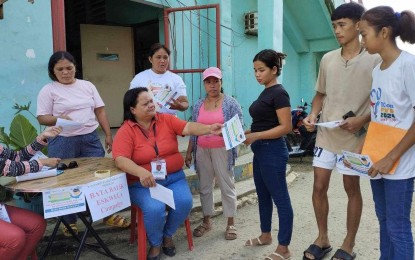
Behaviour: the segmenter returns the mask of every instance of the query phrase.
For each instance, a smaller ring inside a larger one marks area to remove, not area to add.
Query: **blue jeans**
[[[52,139],[48,139],[48,157],[55,157],[63,159],[71,158],[92,157],[104,157],[105,153],[99,137],[96,130],[88,134],[70,137],[66,137],[58,136]],[[63,216],[63,217],[69,224],[76,223],[77,219],[76,214],[71,214]]]
[[[88,134],[69,137],[58,136],[52,139],[48,140],[48,157],[56,157],[64,159],[69,158],[94,157],[104,157],[105,153],[98,134],[96,130]]]
[[[411,228],[410,214],[412,201],[414,190],[414,178],[398,180],[381,179],[371,180],[371,185],[376,214],[380,225],[380,260],[414,260],[414,243]]]
[[[254,154],[253,163],[253,169],[254,181],[258,197],[259,211],[262,232],[267,233],[271,232],[273,205],[273,201],[277,208],[279,219],[279,224],[278,241],[280,245],[287,246],[290,244],[293,228],[293,211],[286,181],[286,170],[288,158],[288,151],[283,137],[277,139],[259,140],[252,143],[251,148]]]
[[[183,224],[185,220],[189,215],[192,208],[192,195],[185,177],[183,170],[174,173],[168,174],[165,180],[157,180],[157,183],[172,190],[176,209],[170,209],[166,215],[166,205],[158,200],[151,198],[149,188],[142,187],[139,181],[129,186],[129,190],[131,202],[142,210],[144,218],[144,224],[149,242],[152,247],[156,247],[161,246],[163,237],[172,237],[175,233],[180,225]]]

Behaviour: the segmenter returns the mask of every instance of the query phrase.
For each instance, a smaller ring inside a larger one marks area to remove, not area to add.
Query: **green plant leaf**
[[[10,140],[9,136],[5,133],[4,128],[5,127],[0,127],[0,143],[4,144],[8,149],[10,145]]]
[[[29,144],[33,142],[37,136],[37,131],[34,126],[30,123],[28,119],[22,115],[18,114],[14,118],[10,126],[10,137],[11,145],[16,149],[21,149],[25,147]]]

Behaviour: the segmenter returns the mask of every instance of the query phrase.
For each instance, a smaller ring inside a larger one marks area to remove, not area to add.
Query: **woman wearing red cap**
[[[234,175],[233,168],[237,155],[237,148],[226,151],[223,137],[210,135],[204,136],[191,136],[185,161],[186,165],[190,166],[193,154],[195,162],[196,171],[200,181],[200,197],[204,218],[202,223],[194,230],[193,235],[197,237],[201,237],[212,228],[210,218],[214,214],[213,191],[215,178],[221,190],[221,195],[224,215],[228,218],[228,222],[225,232],[225,239],[232,240],[237,238],[237,231],[234,225],[234,217],[236,214],[236,203],[237,199],[234,181]],[[223,123],[231,119],[233,116],[238,115],[242,123],[243,118],[241,107],[235,99],[224,94],[222,88],[222,74],[221,70],[215,67],[210,67],[204,71],[202,77],[206,93],[206,97],[199,100],[194,106],[192,113],[192,120],[204,124]]]

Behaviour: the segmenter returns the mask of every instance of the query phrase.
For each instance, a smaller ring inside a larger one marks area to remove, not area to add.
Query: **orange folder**
[[[364,142],[363,149],[361,154],[369,155],[374,164],[375,163],[383,158],[401,141],[405,134],[406,134],[407,130],[395,127],[390,126],[375,122],[370,122],[366,137]],[[393,174],[399,162],[399,159],[391,169],[389,173]]]

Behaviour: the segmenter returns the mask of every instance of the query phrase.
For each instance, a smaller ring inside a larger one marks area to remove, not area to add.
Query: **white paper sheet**
[[[172,100],[177,98],[178,97],[178,93],[165,88],[163,89],[162,89],[154,96],[155,100],[163,106],[167,108],[171,108],[169,104]]]
[[[11,223],[11,221],[8,214],[4,204],[0,204],[0,220],[2,220],[6,222]]]
[[[323,127],[332,128],[334,128],[340,126],[340,125],[343,120],[338,120],[336,121],[324,122],[320,123],[316,123],[315,125]]]
[[[233,116],[229,121],[225,122],[224,126],[222,129],[222,133],[224,140],[226,148],[226,150],[232,149],[246,140],[246,137],[240,121],[238,115]]]
[[[82,123],[70,120],[62,119],[63,118],[58,118],[56,124],[54,125],[62,127],[62,130],[66,132],[70,132],[78,130],[82,128],[84,124]]]
[[[40,151],[37,151],[32,157],[29,161],[40,159],[42,159],[49,158],[47,156]]]
[[[175,209],[175,204],[173,195],[173,191],[159,184],[158,184],[154,187],[150,187],[150,194],[152,198],[160,201],[164,203],[173,209]]]
[[[38,179],[42,178],[51,177],[58,175],[57,170],[56,168],[48,170],[33,173],[23,174],[25,175],[16,176],[16,181],[19,182],[31,180]]]

